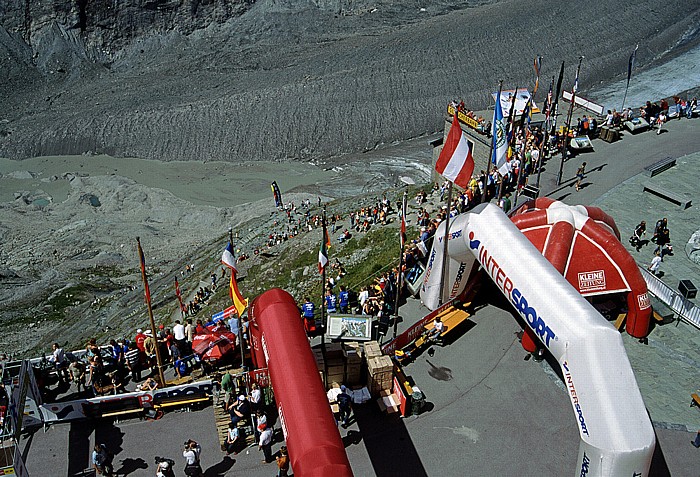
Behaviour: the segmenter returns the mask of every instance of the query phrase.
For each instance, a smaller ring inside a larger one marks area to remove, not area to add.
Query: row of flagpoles
[[[475,167],[473,155],[474,144],[463,131],[455,110],[451,126],[435,167],[437,173],[449,181],[447,198],[448,210],[445,219],[444,255],[446,258],[449,229],[451,197],[453,183],[466,190],[471,179]],[[488,176],[492,164],[503,177],[511,171],[510,157],[513,153],[516,134],[514,119],[515,103],[518,87],[512,97],[507,123],[504,117],[501,99],[503,82],[501,79],[496,99],[492,127],[492,138],[486,172]],[[558,110],[558,101],[563,80],[565,63],[562,61],[555,92],[553,95],[554,77],[552,78],[544,106],[545,118],[544,136],[540,146],[540,161],[544,160],[542,149],[552,131],[556,130],[556,121]],[[572,89],[572,96],[565,127],[561,148],[562,156],[556,185],[561,185],[563,166],[567,153],[567,140],[578,87],[581,67],[584,56],[580,56]],[[533,63],[536,77],[533,92],[529,97],[521,115],[520,128],[528,128],[531,114],[532,103],[539,87],[542,64],[542,56],[536,56]],[[627,83],[623,100],[623,109],[636,57],[637,45],[629,60],[628,66]],[[443,264],[440,303],[445,300],[444,280],[448,273],[448,260],[444,260]],[[539,188],[541,168],[538,164],[537,187]],[[486,200],[486,183],[483,190],[482,202]],[[525,167],[520,167],[520,175]],[[518,191],[516,186],[516,205]]]

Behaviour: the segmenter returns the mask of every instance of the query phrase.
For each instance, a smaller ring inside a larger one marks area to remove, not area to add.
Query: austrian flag
[[[452,124],[445,143],[436,164],[436,171],[461,188],[466,189],[471,178],[474,168],[474,162],[472,154],[474,143],[466,138],[462,130],[455,112]]]

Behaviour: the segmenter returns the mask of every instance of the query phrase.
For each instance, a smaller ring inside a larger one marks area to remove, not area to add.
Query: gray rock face
[[[8,0],[0,5],[0,66],[11,73],[10,88],[0,88],[0,109],[9,121],[0,127],[0,155],[17,158],[51,154],[102,153],[167,160],[307,160],[372,149],[381,144],[415,137],[441,129],[447,101],[460,97],[475,110],[488,106],[499,78],[509,87],[533,85],[532,57],[543,55],[543,82],[557,74],[561,59],[567,61],[565,88],[571,87],[577,56],[586,55],[581,76],[582,92],[589,86],[625,74],[630,51],[639,42],[638,67],[698,43],[699,6],[680,0],[670,0],[661,8],[653,0],[641,0],[632,8],[621,8],[613,2],[585,2],[577,6],[545,0],[478,1],[442,0],[420,4],[385,0],[173,0],[81,2]]]

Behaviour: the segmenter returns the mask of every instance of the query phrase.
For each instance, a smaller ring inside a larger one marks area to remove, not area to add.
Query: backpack
[[[351,401],[351,399],[349,395],[345,393],[342,393],[337,396],[337,400],[340,407],[342,408],[346,408],[350,407]]]

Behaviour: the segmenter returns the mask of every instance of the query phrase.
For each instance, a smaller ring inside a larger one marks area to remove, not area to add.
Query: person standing
[[[112,466],[110,461],[110,457],[104,444],[95,444],[92,454],[91,458],[93,467],[97,475],[112,476]]]
[[[331,288],[327,289],[325,298],[327,313],[332,314],[336,313],[337,311],[337,297],[332,293]]]
[[[273,430],[264,423],[258,424],[258,429],[260,433],[259,445],[259,449],[263,451],[264,458],[261,463],[268,463],[272,462],[272,453],[271,449],[272,445]]]
[[[69,382],[68,361],[65,356],[64,350],[60,347],[58,343],[54,343],[52,346],[53,351],[50,360],[53,363],[58,375],[60,381]]]
[[[186,352],[191,354],[191,348],[193,340],[195,333],[195,328],[192,322],[192,319],[187,319],[187,324],[185,327],[185,332],[187,344],[187,348]]]
[[[340,386],[341,392],[336,398],[339,408],[339,416],[343,423],[342,425],[345,429],[349,424],[350,417],[352,410],[352,399],[347,392],[346,386],[342,385]]]
[[[287,448],[285,445],[280,448],[279,454],[276,459],[278,470],[277,477],[287,477],[290,465],[289,460]]]
[[[340,313],[346,314],[348,313],[349,299],[349,293],[344,285],[340,285],[339,301]]]
[[[186,349],[186,340],[185,327],[181,324],[180,320],[176,320],[173,329],[173,333],[174,339],[177,344],[180,351],[184,353]]]
[[[305,331],[310,334],[316,330],[315,323],[315,305],[311,301],[309,297],[306,297],[305,302],[302,306],[302,314],[304,325]]]
[[[696,436],[694,441],[691,441],[694,447],[699,448],[700,448],[700,430],[698,430],[698,432]]]
[[[136,343],[132,342],[129,345],[129,351],[125,355],[125,360],[127,367],[130,371],[133,382],[141,381],[141,352],[137,347]]]
[[[660,254],[658,250],[654,252],[654,256],[651,261],[650,265],[648,266],[648,270],[654,274],[656,276],[658,276],[660,265],[662,261]]]
[[[587,163],[583,162],[581,166],[577,169],[576,176],[577,180],[575,184],[577,192],[578,191],[580,190],[581,183],[585,174],[585,170]]]
[[[185,475],[192,477],[201,477],[203,473],[200,462],[201,450],[201,446],[196,441],[189,439],[184,445],[183,457],[185,458],[186,462],[184,470]]]

